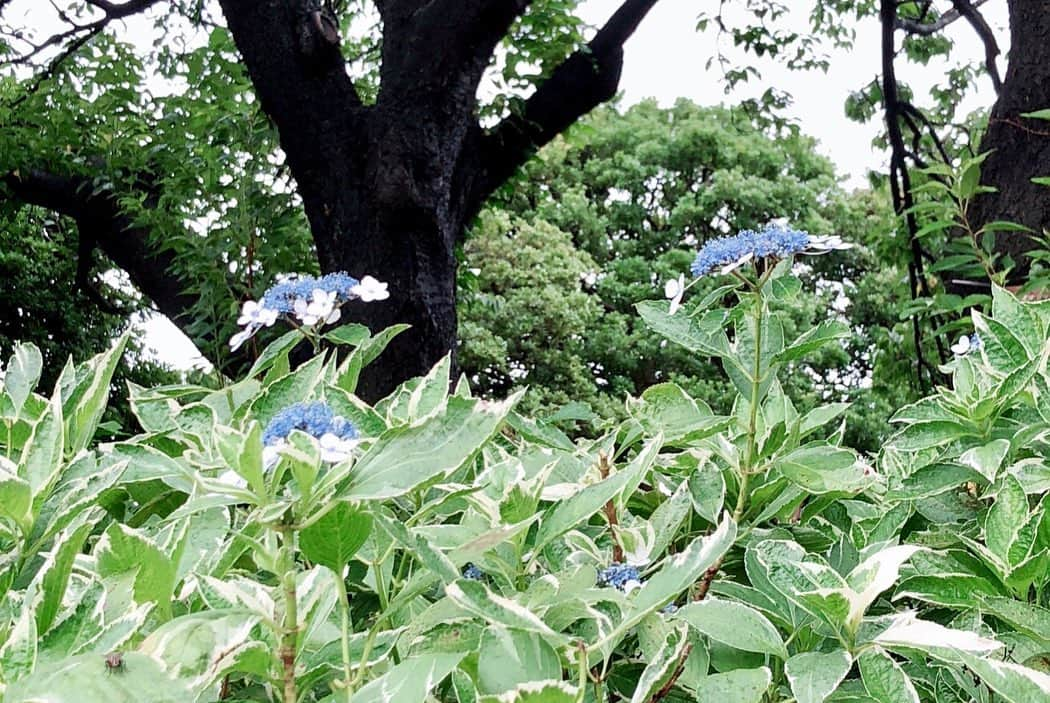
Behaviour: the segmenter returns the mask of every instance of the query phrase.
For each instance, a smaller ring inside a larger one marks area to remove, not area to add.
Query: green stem
[[[581,640],[577,645],[578,684],[578,690],[576,698],[576,703],[584,703],[586,696],[588,677],[588,657],[586,645]]]
[[[279,528],[281,540],[277,561],[283,596],[284,614],[280,634],[280,642],[279,657],[282,663],[283,677],[283,703],[297,703],[297,693],[295,671],[298,625],[296,571],[294,559],[295,539],[296,534],[290,524],[292,518],[289,514]]]
[[[347,703],[351,703],[352,693],[350,685],[352,679],[349,643],[351,624],[350,611],[345,581],[343,575],[338,573],[337,578],[341,615],[341,650],[344,673],[344,682],[346,686],[346,697]]]
[[[754,346],[749,420],[748,431],[748,446],[745,466],[741,466],[742,486],[746,487],[747,477],[757,460],[757,420],[760,401],[762,348],[764,304],[760,288],[756,293],[756,304]],[[741,501],[738,498],[738,509]]]

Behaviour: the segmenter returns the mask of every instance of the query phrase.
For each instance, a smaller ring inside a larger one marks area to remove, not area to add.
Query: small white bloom
[[[241,325],[247,325],[257,327],[262,325],[267,326],[272,326],[276,321],[279,315],[278,311],[270,309],[255,301],[250,300],[243,303],[241,314],[237,321]]]
[[[358,284],[351,289],[351,293],[359,298],[364,302],[380,301],[389,298],[388,284],[380,281],[369,275],[365,275]]]
[[[801,252],[806,255],[819,255],[834,250],[845,250],[853,248],[853,244],[846,242],[838,235],[811,235],[809,239],[809,245]]]
[[[335,292],[330,293],[319,289],[314,289],[310,300],[296,299],[293,308],[296,315],[305,326],[313,326],[320,322],[329,323],[336,321],[339,317],[339,311],[336,307],[337,297]]]
[[[262,457],[264,469],[268,471],[274,469],[280,458],[280,450],[285,444],[285,440],[282,439],[274,443],[264,446],[262,452]]]
[[[951,353],[958,357],[966,356],[973,348],[973,344],[970,340],[969,335],[963,335],[958,341],[951,345]]]
[[[674,315],[679,308],[685,291],[685,278],[683,273],[678,278],[669,280],[665,284],[664,289],[665,297],[670,300],[669,314]]]
[[[628,594],[637,589],[641,588],[642,584],[640,580],[634,579],[630,579],[623,583],[623,589],[622,589],[625,594]]]
[[[235,351],[254,335],[258,328],[257,326],[250,326],[232,336],[229,341],[230,351]]]
[[[321,457],[322,461],[333,463],[337,463],[343,461],[349,457],[354,449],[358,444],[358,440],[348,439],[343,439],[331,432],[322,434],[318,441],[321,452]]]

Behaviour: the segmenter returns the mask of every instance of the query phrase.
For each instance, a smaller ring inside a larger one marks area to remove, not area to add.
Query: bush
[[[331,348],[292,370],[288,354],[305,337],[318,346],[339,295],[283,312],[313,317],[266,348],[245,379],[216,389],[191,384],[132,389],[130,404],[144,432],[124,442],[92,443],[126,339],[84,365],[66,365],[50,397],[34,393],[42,361],[32,346],[19,346],[5,368],[0,456],[0,673],[5,701],[373,701],[540,702],[700,700],[714,703],[960,701],[1028,703],[1050,698],[1049,520],[1047,516],[1050,306],[1024,303],[997,289],[990,316],[972,315],[980,345],[951,362],[952,386],[897,412],[898,432],[874,459],[842,445],[844,404],[832,403],[800,415],[782,390],[780,377],[806,356],[848,335],[848,326],[833,320],[786,339],[780,310],[802,287],[791,273],[791,253],[836,245],[813,237],[770,251],[781,232],[766,231],[716,264],[730,268],[757,252],[703,300],[642,303],[638,313],[658,334],[722,366],[735,394],[730,415],[719,415],[672,383],[657,385],[627,401],[626,418],[597,439],[576,439],[514,411],[519,394],[497,404],[472,397],[465,381],[451,385],[449,358],[370,408],[353,394],[360,369],[379,354],[397,330],[374,336],[351,324],[323,334]],[[273,323],[255,307],[245,325]]]

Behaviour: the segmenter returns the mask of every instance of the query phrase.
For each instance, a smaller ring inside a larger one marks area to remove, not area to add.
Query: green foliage
[[[996,289],[989,316],[974,312],[981,348],[951,362],[952,385],[896,412],[896,432],[875,459],[850,448],[835,425],[847,408],[834,402],[800,412],[783,388],[792,368],[849,334],[841,325],[795,328],[777,296],[800,294],[788,261],[730,278],[719,295],[669,314],[667,301],[641,303],[644,322],[689,353],[710,355],[728,372],[729,406],[722,414],[673,383],[658,384],[627,403],[627,415],[593,438],[569,438],[518,413],[519,395],[499,404],[474,398],[466,384],[450,385],[447,360],[370,408],[355,397],[351,357],[380,350],[390,335],[372,338],[351,326],[331,334],[350,354],[323,353],[292,370],[289,339],[275,341],[254,373],[219,390],[186,384],[133,389],[131,405],[144,432],[117,443],[83,442],[93,436],[123,344],[81,366],[67,365],[49,396],[39,394],[40,354],[20,345],[6,365],[0,405],[0,676],[5,700],[285,701],[647,701],[658,695],[677,700],[823,703],[884,701],[1026,703],[1049,696],[1050,618],[1047,524],[1050,310]],[[262,447],[262,426],[276,406],[321,399],[356,423],[361,442],[347,457],[324,461],[318,441],[295,430],[283,445]],[[638,577],[617,589],[601,575],[617,559],[636,565]]]
[[[784,390],[804,410],[831,399],[853,401],[859,410],[850,410],[849,436],[854,445],[875,451],[887,432],[886,420],[894,407],[915,398],[907,352],[896,337],[909,333],[896,317],[903,275],[884,263],[881,235],[893,227],[885,196],[876,192],[845,194],[838,188],[831,164],[816,153],[811,139],[795,135],[775,137],[755,127],[746,112],[680,102],[667,110],[647,101],[626,110],[601,109],[542,151],[482,214],[465,246],[465,264],[476,269],[461,300],[460,365],[479,393],[499,398],[517,387],[530,387],[522,409],[550,413],[569,403],[586,403],[601,417],[624,417],[622,398],[662,382],[673,381],[720,412],[728,411],[731,390],[718,363],[666,342],[637,319],[634,305],[662,294],[664,282],[687,268],[697,245],[724,232],[757,227],[786,214],[799,226],[814,233],[836,233],[851,241],[881,248],[860,248],[831,262],[811,259],[797,291],[782,291],[776,304],[791,314],[782,321],[790,333],[826,319],[841,295],[848,300],[852,331],[843,348],[827,347],[804,363],[805,372],[787,375]],[[594,432],[584,412],[576,431]]]

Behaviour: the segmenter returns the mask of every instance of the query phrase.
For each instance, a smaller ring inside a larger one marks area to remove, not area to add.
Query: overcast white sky
[[[769,85],[788,92],[795,98],[788,114],[797,121],[803,132],[820,139],[819,150],[833,160],[848,187],[864,187],[868,169],[883,170],[887,154],[871,148],[871,142],[882,127],[877,120],[863,126],[846,119],[843,104],[848,95],[873,79],[880,72],[879,25],[873,18],[858,25],[854,49],[828,52],[832,65],[828,72],[798,73],[769,60],[756,62],[763,76],[729,96],[725,96],[719,67],[704,68],[709,58],[715,54],[719,36],[713,25],[701,34],[696,28],[698,13],[716,7],[716,0],[660,0],[625,47],[626,59],[621,84],[625,103],[630,104],[651,96],[668,106],[681,96],[708,105],[760,95]],[[166,319],[158,318],[147,323],[148,339],[161,360],[184,368],[200,358],[191,344]],[[942,81],[947,63],[939,60],[924,68],[901,64],[899,79],[910,83],[920,103],[931,86]],[[979,55],[970,27],[958,21],[947,30],[957,47],[953,64]],[[600,27],[613,13],[623,0],[583,0],[581,11],[586,22]],[[981,8],[998,35],[1005,53],[1008,38],[1005,0],[991,0]],[[989,107],[995,98],[989,81],[984,77],[979,88],[964,105],[964,111]],[[790,22],[796,29],[806,28],[809,10],[817,0],[789,0],[792,10]],[[29,15],[38,14],[41,0],[18,0],[12,10],[20,7]],[[728,38],[721,38],[723,53],[740,58]],[[1005,72],[1005,59],[999,69]]]

